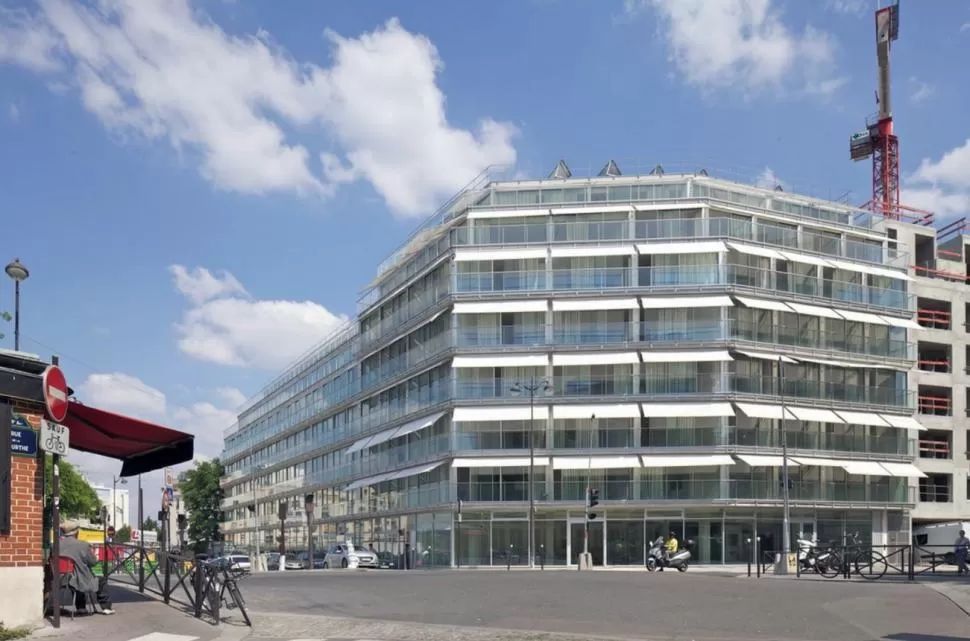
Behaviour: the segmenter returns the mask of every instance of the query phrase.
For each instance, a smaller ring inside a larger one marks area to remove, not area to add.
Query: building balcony
[[[738,265],[712,265],[669,267],[612,267],[534,270],[530,271],[460,271],[454,275],[454,289],[456,293],[532,293],[544,291],[563,292],[618,292],[634,289],[639,293],[651,290],[659,292],[674,290],[681,292],[702,290],[707,291],[731,286],[747,290],[786,294],[903,311],[910,311],[912,295],[898,289],[867,286],[854,282],[812,278],[798,278],[770,270]]]

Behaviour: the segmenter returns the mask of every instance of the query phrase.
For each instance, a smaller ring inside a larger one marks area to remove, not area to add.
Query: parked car
[[[320,551],[315,551],[313,562],[313,569],[324,569],[324,557],[326,553],[325,549]],[[299,556],[303,569],[310,569],[309,553],[301,553]]]
[[[368,550],[355,548],[352,543],[347,542],[342,544],[338,544],[331,547],[324,558],[323,568],[379,568],[379,563],[377,554]]]
[[[378,552],[378,565],[379,569],[397,569],[399,566],[399,556],[395,555],[388,551]]]
[[[285,561],[285,570],[300,570],[304,569],[303,562],[300,558],[298,554],[287,554]]]
[[[232,555],[223,556],[212,560],[212,563],[221,568],[225,568],[230,570],[243,571],[251,571],[251,562],[249,556],[238,554],[230,554]]]
[[[280,568],[279,564],[280,556],[278,552],[272,552],[267,554],[266,555],[266,569],[269,571],[278,571]]]

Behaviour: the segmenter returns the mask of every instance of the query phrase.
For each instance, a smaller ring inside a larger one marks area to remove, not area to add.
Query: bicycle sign
[[[43,451],[60,455],[66,455],[69,449],[70,433],[69,429],[63,425],[42,419],[41,423],[40,440],[39,446]]]

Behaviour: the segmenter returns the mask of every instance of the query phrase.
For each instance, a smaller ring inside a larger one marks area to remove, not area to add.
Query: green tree
[[[101,502],[95,491],[87,481],[72,464],[62,459],[59,464],[60,494],[60,513],[62,519],[92,518],[96,516],[101,506]],[[50,498],[52,494],[52,457],[48,456],[45,459],[45,474],[46,504],[50,506]]]
[[[200,553],[209,547],[209,543],[220,540],[221,511],[224,494],[219,482],[224,470],[219,461],[217,459],[198,463],[184,474],[179,484],[180,490],[188,516],[187,538]]]
[[[14,318],[10,313],[6,311],[2,311],[0,314],[0,320],[7,322],[9,322]],[[2,332],[0,332],[0,339],[5,338],[5,334]]]
[[[117,530],[113,539],[113,543],[119,544],[123,544],[128,543],[131,539],[131,528],[127,525],[122,527]]]
[[[147,516],[142,523],[142,531],[158,531],[159,527],[157,522],[153,519]]]

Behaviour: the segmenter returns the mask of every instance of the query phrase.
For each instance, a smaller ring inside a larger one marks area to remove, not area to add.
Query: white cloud
[[[966,23],[962,24],[959,30],[962,32],[970,31],[970,21]]]
[[[222,450],[224,430],[236,420],[234,401],[245,397],[238,389],[226,387],[208,391],[220,402],[197,402],[182,406],[170,404],[165,394],[133,376],[119,372],[91,374],[76,390],[76,396],[81,402],[103,409],[120,413],[195,434],[195,460],[205,460],[218,456]],[[115,460],[75,451],[70,457],[71,462],[76,464],[92,482],[110,485],[112,477],[120,472],[120,463]],[[155,485],[149,482],[148,486],[154,489]]]
[[[811,26],[798,33],[784,23],[780,10],[774,8],[771,0],[626,0],[627,11],[637,11],[645,6],[651,6],[664,22],[671,60],[689,84],[706,91],[728,89],[737,90],[746,95],[769,91],[779,94],[791,90],[825,99],[845,83],[846,79],[838,75],[835,61],[836,45],[830,35]]]
[[[176,286],[193,304],[176,326],[179,336],[178,345],[183,352],[199,360],[234,366],[279,369],[287,365],[325,338],[345,317],[334,315],[322,306],[311,301],[253,300],[232,295],[229,290],[222,288],[219,294],[230,294],[228,298],[206,299],[197,293],[216,291],[216,286],[195,284],[195,279],[205,284],[218,280],[206,269],[198,268],[190,272],[180,266],[172,266]],[[237,283],[241,292],[246,291],[230,273],[224,272],[220,281]]]
[[[212,299],[235,295],[240,295],[248,297],[248,293],[239,281],[230,273],[222,269],[218,276],[199,266],[190,273],[186,268],[180,265],[172,265],[169,269],[175,280],[175,285],[177,290],[195,304],[200,304]]]
[[[404,215],[427,215],[438,202],[449,197],[488,165],[515,163],[514,126],[484,117],[473,130],[454,127],[445,116],[445,97],[435,82],[443,64],[434,45],[425,37],[407,32],[396,19],[354,39],[326,32],[334,63],[329,67],[295,60],[264,31],[248,36],[231,36],[184,0],[101,0],[98,10],[67,0],[41,0],[38,13],[0,12],[0,58],[77,86],[83,105],[111,130],[169,142],[176,150],[191,149],[200,155],[201,174],[219,188],[253,194],[280,192],[327,196],[340,184],[360,179],[368,180],[394,212]],[[333,146],[313,151],[283,131],[326,133]]]
[[[916,171],[907,180],[902,199],[908,205],[932,211],[942,218],[958,214],[970,214],[970,139],[967,139],[963,144],[945,153],[936,161],[924,158]]]
[[[8,117],[11,122],[16,123],[20,121],[21,112],[19,106],[13,103],[10,103],[8,109]]]
[[[868,9],[875,10],[876,4],[871,0],[826,0],[826,8],[833,10],[839,13],[855,15],[862,15],[866,13]]]
[[[921,102],[931,97],[935,94],[935,87],[929,84],[919,80],[915,77],[911,77],[909,80],[913,88],[912,92],[910,95],[910,100],[915,103]]]
[[[778,177],[771,168],[765,167],[756,180],[756,186],[766,189],[774,189],[780,185],[783,189],[787,189],[787,184]]]

